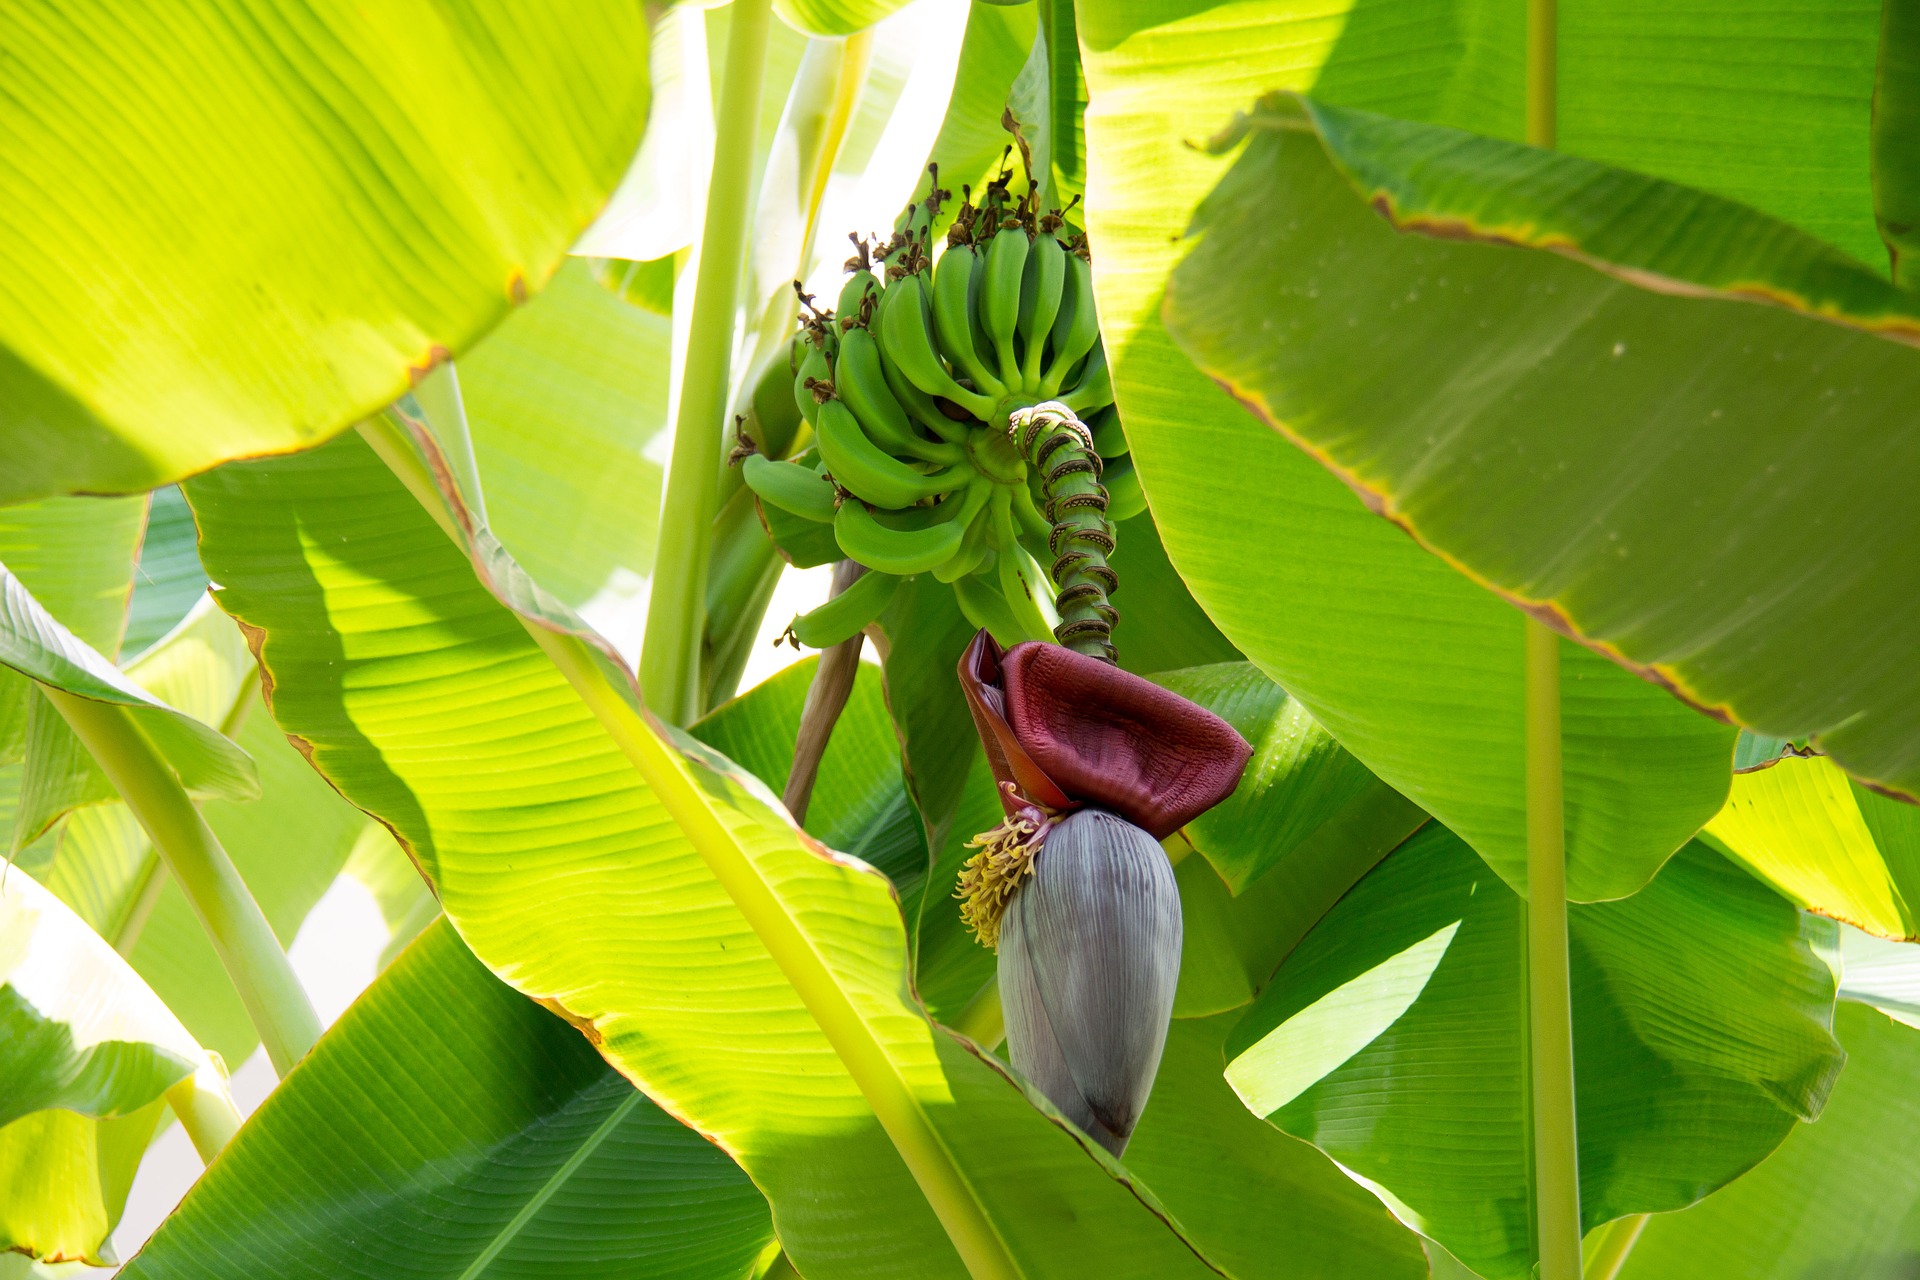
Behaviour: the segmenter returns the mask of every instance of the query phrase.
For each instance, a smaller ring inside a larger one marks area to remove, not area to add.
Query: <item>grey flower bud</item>
[[[1105,810],[1085,809],[1066,816],[1049,831],[1029,876],[1006,908],[999,934],[999,978],[1012,1065],[1079,1127],[1117,1156],[1122,1153],[1146,1102],[1162,1055],[1178,979],[1183,921],[1173,869],[1160,845],[1147,832]]]

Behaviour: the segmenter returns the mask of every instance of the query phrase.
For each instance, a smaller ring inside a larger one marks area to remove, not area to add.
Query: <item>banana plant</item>
[[[143,16],[98,3],[0,17],[0,51],[23,91],[0,102],[0,266],[0,697],[0,1275],[261,1276],[1079,1277],[1594,1279],[1880,1273],[1911,1253],[1914,1198],[1916,706],[1897,640],[1911,600],[1912,144],[1920,23],[1904,3],[1669,11],[1580,0],[1396,0],[1331,9],[1290,0],[755,0],[659,8],[239,0]],[[379,913],[378,976],[329,1026],[287,952],[317,902],[345,876]],[[176,1121],[206,1168],[149,1240],[115,1227],[159,1172]],[[226,1081],[256,1054],[277,1084],[244,1116]]]

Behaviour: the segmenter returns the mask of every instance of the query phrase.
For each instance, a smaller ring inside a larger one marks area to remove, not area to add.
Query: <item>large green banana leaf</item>
[[[1522,13],[1510,5],[1442,2],[1328,7],[1276,0],[1227,5],[1122,1],[1083,8],[1078,17],[1087,78],[1088,216],[1103,326],[1127,437],[1169,556],[1219,628],[1381,779],[1461,833],[1512,883],[1522,883],[1521,618],[1368,512],[1345,487],[1216,389],[1169,340],[1158,315],[1167,275],[1186,249],[1179,238],[1224,165],[1194,148],[1267,90],[1310,86],[1336,99],[1505,132],[1519,131]],[[1632,893],[1723,801],[1733,734],[1693,716],[1593,653],[1569,652],[1563,678],[1570,893],[1583,900]],[[1636,70],[1696,56],[1704,35],[1637,48],[1615,42],[1594,62],[1567,38],[1563,127],[1627,146],[1596,108],[1632,80],[1637,123],[1658,123],[1665,90]],[[1780,50],[1785,25],[1726,2],[1698,19],[1718,49]],[[1716,57],[1735,89],[1792,73],[1820,85],[1809,55],[1749,65]],[[1777,152],[1828,167],[1798,125],[1775,134]],[[1711,146],[1670,147],[1674,163],[1731,164]],[[1821,97],[1815,116],[1823,127],[1844,112]],[[1392,386],[1392,369],[1376,364],[1371,381]],[[1653,19],[1652,6],[1632,4],[1636,22]],[[1858,217],[1871,222],[1862,186]]]
[[[60,1109],[35,1112],[0,1129],[0,1259],[24,1263],[27,1258],[101,1266],[117,1261],[109,1237],[123,1210],[136,1172],[166,1104],[157,1100],[124,1117],[98,1120]],[[24,1271],[39,1277],[29,1265]]]
[[[1127,1163],[1155,1186],[1171,1210],[1208,1241],[1211,1256],[1239,1277],[1312,1277],[1316,1280],[1399,1280],[1428,1274],[1417,1238],[1322,1154],[1251,1116],[1222,1079],[1222,1043],[1237,1018],[1231,1014],[1205,1019],[1174,1020],[1151,1099],[1127,1151]]]
[[[297,0],[226,0],[211,8],[142,10],[91,0],[0,17],[12,92],[0,108],[0,173],[15,196],[0,219],[0,260],[10,284],[0,300],[0,503],[65,491],[140,491],[231,457],[301,448],[374,411],[541,286],[619,178],[639,139],[647,111],[645,14],[639,5],[608,0],[566,10],[522,2],[329,6]]]
[[[1734,857],[1800,905],[1887,938],[1914,940],[1920,931],[1920,810],[1865,789],[1824,757],[1802,758],[1787,756],[1759,770],[1736,774],[1728,803],[1705,830]]]
[[[606,1065],[577,1031],[504,985],[475,960],[443,919],[398,958],[269,1098],[124,1273],[127,1279],[275,1277],[498,1280],[566,1275],[701,1280],[743,1276],[772,1236],[765,1200],[722,1152],[663,1112]]]
[[[204,1054],[185,1028],[119,955],[64,903],[18,868],[10,868],[0,883],[0,1127],[37,1110],[57,1107],[90,1117],[122,1117],[149,1103],[204,1063]]]
[[[1920,758],[1909,744],[1920,691],[1897,644],[1920,527],[1905,515],[1920,456],[1908,441],[1920,376],[1920,302],[1812,237],[1722,198],[1580,159],[1292,99],[1273,99],[1252,116],[1245,152],[1194,221],[1197,245],[1168,286],[1168,326],[1191,356],[1259,416],[1314,454],[1379,510],[1464,572],[1696,705],[1775,737],[1810,738],[1863,781],[1920,794]],[[1757,530],[1809,530],[1756,558]],[[1389,386],[1375,376],[1383,361],[1397,372]]]
[[[1709,1276],[1756,1280],[1809,1280],[1813,1277],[1856,1280],[1896,1280],[1911,1273],[1920,1249],[1920,1189],[1914,1180],[1912,1152],[1920,1141],[1920,1032],[1893,1022],[1873,1010],[1843,1000],[1834,1023],[1849,1060],[1817,1125],[1798,1127],[1772,1156],[1737,1182],[1684,1212],[1653,1217],[1619,1275],[1621,1280],[1695,1280]]]
[[[17,1250],[31,1257],[111,1262],[107,1239],[124,1202],[135,1167],[159,1116],[161,1092],[207,1064],[206,1055],[180,1022],[115,951],[64,903],[17,866],[0,875],[0,1251]]]
[[[1323,843],[1370,847],[1377,861],[1427,819],[1425,814],[1378,779],[1335,741],[1302,706],[1248,662],[1202,666],[1161,673],[1155,681],[1223,717],[1254,747],[1254,754],[1234,794],[1184,828],[1187,839],[1206,856],[1235,894],[1282,866],[1317,863],[1315,848]]]
[[[805,828],[828,846],[869,863],[889,877],[908,914],[926,882],[928,863],[924,832],[904,785],[899,749],[886,706],[880,671],[863,662],[822,758]],[[758,777],[774,794],[782,794],[790,772],[801,715],[819,660],[809,659],[790,665],[751,690],[722,705],[692,726],[688,732]]]
[[[1350,891],[1292,953],[1227,1041],[1227,1079],[1252,1112],[1315,1144],[1374,1187],[1401,1217],[1489,1280],[1527,1276],[1532,1266],[1522,902],[1453,834],[1435,825],[1416,835]],[[1830,1033],[1836,976],[1822,952],[1831,949],[1833,925],[1800,912],[1697,842],[1684,849],[1644,891],[1622,902],[1574,906],[1570,932],[1583,1220],[1588,1228],[1627,1214],[1683,1208],[1758,1163],[1802,1121],[1814,1120],[1845,1056]]]
[[[227,608],[257,632],[276,719],[343,793],[393,826],[434,881],[448,915],[487,966],[587,1029],[611,1063],[734,1155],[772,1201],[779,1236],[796,1266],[812,1277],[962,1273],[962,1262],[927,1197],[937,1200],[974,1265],[992,1274],[1050,1275],[1133,1268],[1168,1277],[1206,1272],[1206,1264],[1146,1195],[1041,1110],[998,1068],[931,1024],[907,993],[907,939],[885,878],[798,835],[742,770],[683,739],[661,740],[568,638],[548,641],[579,683],[570,681],[482,581],[569,635],[578,627],[532,586],[476,522],[470,559],[357,436],[291,458],[230,466],[188,482],[208,566]],[[893,1126],[924,1184],[919,1184],[879,1120]]]

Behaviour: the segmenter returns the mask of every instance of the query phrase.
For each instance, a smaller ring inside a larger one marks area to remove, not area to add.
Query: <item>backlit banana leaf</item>
[[[256,678],[253,660],[236,627],[204,598],[192,613],[164,639],[126,665],[123,680],[152,696],[205,733],[226,723]],[[115,801],[119,794],[56,709],[44,697],[30,703],[20,802],[15,821],[15,844],[35,839],[72,808]],[[258,793],[254,762],[245,759],[252,794],[229,785],[188,782],[190,790],[202,796],[224,794],[252,800]],[[240,750],[223,737],[204,738],[214,750],[237,756]]]
[[[1468,574],[1696,705],[1774,737],[1809,738],[1858,778],[1906,793],[1920,792],[1920,757],[1909,736],[1920,690],[1891,637],[1905,625],[1897,603],[1913,597],[1912,549],[1920,535],[1904,496],[1920,471],[1909,428],[1920,379],[1920,303],[1814,238],[1724,199],[1567,156],[1281,97],[1255,112],[1245,152],[1193,224],[1199,242],[1169,285],[1168,325],[1197,362],[1265,420],[1326,463],[1377,509]],[[1758,530],[1816,530],[1755,558]],[[1383,360],[1399,374],[1390,390],[1373,376]]]
[[[774,11],[786,24],[803,33],[815,36],[846,36],[870,27],[902,7],[907,0],[773,0]]]
[[[220,795],[245,800],[258,795],[258,782],[253,763],[239,747],[199,720],[156,699],[58,621],[29,594],[18,578],[0,565],[0,665],[82,697],[126,707],[191,792],[200,795]],[[81,767],[62,757],[45,765],[50,769],[70,770]],[[45,707],[44,700],[32,699],[29,707]]]
[[[1011,139],[1000,123],[1011,89],[1029,58],[1038,25],[1036,7],[994,4],[986,0],[970,0],[955,82],[938,135],[931,150],[930,161],[940,164],[941,185],[959,195],[964,184],[979,192],[997,171]],[[944,210],[948,221],[959,205],[953,203]]]
[[[34,1257],[112,1261],[105,1240],[119,1216],[133,1173],[158,1117],[161,1093],[204,1064],[206,1055],[180,1022],[119,955],[74,912],[18,866],[0,875],[0,1251],[15,1249]]]
[[[0,300],[0,503],[63,491],[141,491],[229,457],[302,448],[369,414],[540,287],[619,178],[639,139],[646,113],[646,18],[641,6],[612,0],[569,8],[563,22],[545,5],[404,2],[360,7],[236,0],[190,13],[89,1],[0,17],[13,92],[0,107],[0,174],[16,196],[0,219],[0,263],[10,284]]]
[[[110,656],[119,652],[134,575],[134,558],[140,545],[146,502],[142,498],[52,499],[0,508],[0,561],[40,603],[81,640]],[[31,704],[38,700],[28,679],[11,670],[0,670],[0,762],[16,761],[24,748]]]
[[[905,905],[915,901],[927,878],[925,835],[904,785],[899,749],[885,703],[880,670],[864,662],[822,758],[806,825],[809,832],[831,847],[858,858],[886,874]],[[785,668],[761,684],[715,709],[688,730],[693,736],[753,773],[775,794],[782,794],[789,775],[802,710],[819,661],[809,658]]]
[[[605,1064],[576,1030],[505,986],[477,962],[443,919],[430,927],[323,1037],[312,1053],[265,1103],[123,1274],[129,1279],[279,1277],[464,1280],[571,1275],[698,1280],[743,1276],[772,1236],[765,1201],[724,1153],[664,1113]]]
[[[1398,1215],[1489,1280],[1526,1276],[1532,1267],[1522,902],[1453,834],[1435,825],[1424,829],[1359,883],[1294,950],[1227,1042],[1227,1079],[1252,1112],[1315,1144],[1378,1191]],[[1694,842],[1645,889],[1626,901],[1572,907],[1570,945],[1583,1218],[1588,1228],[1631,1213],[1681,1209],[1760,1162],[1802,1121],[1816,1117],[1845,1056],[1830,1033],[1836,976],[1821,951],[1831,947],[1833,925],[1799,912],[1712,851]]]
[[[1811,1280],[1815,1277],[1896,1280],[1911,1273],[1920,1249],[1920,1192],[1913,1175],[1912,1153],[1920,1137],[1920,1032],[1892,1022],[1874,1010],[1842,1001],[1834,1023],[1849,1060],[1817,1125],[1798,1127],[1772,1156],[1737,1182],[1682,1213],[1655,1215],[1619,1274],[1621,1280],[1693,1280],[1710,1275],[1752,1280]]]
[[[122,1118],[97,1120],[64,1110],[37,1111],[0,1129],[0,1260],[13,1260],[21,1271],[9,1273],[0,1265],[0,1275],[45,1276],[26,1263],[29,1257],[43,1259],[52,1267],[63,1262],[99,1266],[117,1261],[109,1237],[120,1218],[137,1169],[166,1104],[158,1099]]]
[[[1839,991],[1841,998],[1873,1006],[1895,1020],[1910,1026],[1920,1026],[1920,946],[1889,941],[1848,926],[1842,926],[1840,941],[1842,975]]]
[[[661,465],[643,455],[666,424],[669,321],[622,302],[592,281],[586,263],[569,262],[543,294],[513,313],[458,363],[459,385],[471,429],[475,460],[486,491],[488,521],[534,578],[571,606],[610,611],[642,592],[653,562],[661,478]]]
[[[1799,758],[1787,756],[1762,769],[1736,775],[1728,804],[1706,829],[1730,854],[1800,905],[1887,938],[1910,940],[1920,936],[1920,810],[1865,789],[1824,757]]]
[[[1519,132],[1522,13],[1511,5],[1422,3],[1335,11],[1279,0],[1216,8],[1194,0],[1167,5],[1123,0],[1081,9],[1080,30],[1088,85],[1088,213],[1100,307],[1123,424],[1168,555],[1221,631],[1386,783],[1458,831],[1512,883],[1522,882],[1521,618],[1368,512],[1345,487],[1216,389],[1168,339],[1158,314],[1193,208],[1220,178],[1222,162],[1192,149],[1263,93],[1280,86],[1313,87],[1337,99],[1506,132]],[[1568,652],[1563,672],[1570,893],[1585,900],[1631,893],[1718,808],[1725,795],[1733,734],[1694,716],[1593,653]],[[1726,96],[1639,80],[1639,68],[1685,61],[1705,39],[1660,23],[1628,29],[1669,33],[1642,46],[1615,39],[1595,62],[1567,35],[1563,130],[1607,132],[1596,107],[1617,96],[1638,103],[1635,121],[1665,121],[1664,103],[1688,98],[1730,115]],[[1782,51],[1786,26],[1728,3],[1700,22],[1716,48]],[[1674,144],[1672,160],[1732,167],[1724,147]],[[1820,150],[1797,125],[1775,135],[1783,153],[1809,157]],[[1816,60],[1808,52],[1762,63],[1767,75],[1799,74]],[[1766,85],[1762,71],[1731,60],[1728,85]],[[1598,7],[1567,6],[1566,22],[1602,21]],[[1390,390],[1398,375],[1376,362],[1371,383]],[[1646,25],[1655,7],[1635,3],[1621,12]],[[1859,187],[1859,218],[1870,223],[1866,191]],[[1640,150],[1666,143],[1656,130]]]
[[[798,835],[743,770],[682,738],[664,742],[637,713],[610,707],[596,666],[572,684],[474,573],[553,627],[577,627],[513,567],[479,525],[470,560],[357,436],[290,458],[227,467],[188,482],[207,565],[226,607],[258,631],[276,719],[347,796],[392,824],[434,881],[448,915],[487,965],[589,1031],[606,1057],[665,1107],[725,1145],[769,1197],[786,1252],[809,1278],[963,1274],[960,1257],[867,1099],[879,1098],[978,1266],[1002,1252],[1031,1277],[1133,1269],[1167,1277],[1208,1273],[1198,1254],[1134,1185],[1043,1112],[1003,1073],[930,1024],[907,994],[907,939],[885,878]],[[625,736],[617,743],[579,692],[584,689]]]
[[[136,655],[173,629],[204,593],[208,580],[197,558],[196,535],[189,509],[177,486],[167,486],[153,491],[145,534],[140,543],[131,599],[128,605],[124,648],[127,655]],[[33,589],[33,579],[22,573],[23,579]],[[36,592],[36,597],[46,603],[46,595]]]
[[[59,1108],[90,1117],[124,1117],[153,1100],[204,1062],[199,1046],[177,1019],[118,954],[66,905],[17,867],[0,879],[0,1126],[40,1109]]]

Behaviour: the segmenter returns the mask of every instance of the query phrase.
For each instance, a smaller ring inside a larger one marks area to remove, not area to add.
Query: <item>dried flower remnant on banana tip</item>
[[[1146,1102],[1163,1048],[1179,971],[1182,914],[1171,867],[1159,841],[1233,792],[1251,754],[1251,747],[1219,716],[1100,659],[1052,644],[1029,642],[1004,650],[983,630],[960,660],[960,680],[1000,790],[1007,822],[976,840],[982,851],[967,863],[961,882],[962,913],[984,943],[998,948],[1000,987],[1012,1064],[1073,1122],[1117,1156],[1122,1152]]]

